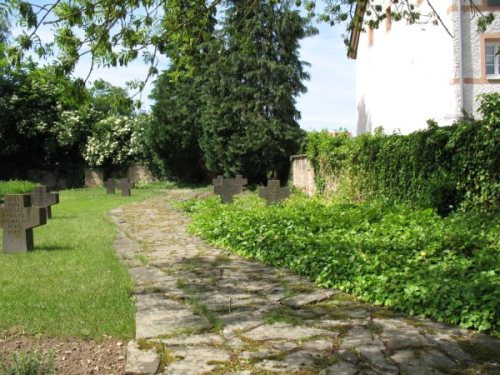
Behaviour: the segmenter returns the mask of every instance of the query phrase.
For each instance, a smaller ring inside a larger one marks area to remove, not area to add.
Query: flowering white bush
[[[80,113],[76,110],[64,110],[66,111],[61,111],[59,119],[55,121],[51,131],[55,134],[58,144],[62,146],[69,146],[79,141],[79,135],[82,130],[85,126],[85,120]]]
[[[112,115],[96,123],[93,133],[88,139],[83,154],[84,160],[92,167],[101,167],[108,163],[117,166],[121,166],[140,158],[144,151],[143,140],[144,129],[143,119],[116,115]]]

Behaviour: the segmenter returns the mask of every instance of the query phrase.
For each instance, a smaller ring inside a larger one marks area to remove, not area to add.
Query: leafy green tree
[[[207,79],[204,85],[203,132],[200,142],[208,170],[213,174],[233,175],[240,172],[255,182],[263,181],[269,173],[276,172],[281,179],[287,179],[290,156],[297,151],[304,135],[297,122],[301,114],[295,109],[295,97],[307,90],[302,81],[308,78],[299,57],[299,41],[315,31],[297,11],[292,11],[288,2],[280,3],[260,1],[258,7],[248,7],[247,0],[229,2],[220,38],[212,46],[213,50],[208,56],[206,75]]]
[[[137,128],[132,103],[125,90],[115,87],[104,81],[97,81],[89,92],[84,86],[82,80],[72,80],[58,74],[52,67],[40,68],[33,62],[25,62],[19,68],[3,65],[0,80],[0,163],[2,167],[0,171],[0,178],[25,178],[29,169],[48,169],[67,175],[69,182],[74,185],[79,185],[85,163],[84,156],[88,148],[88,139],[94,141],[106,126],[104,119],[109,123],[117,117],[120,123],[126,123],[125,128]],[[135,139],[128,139],[127,147],[122,148],[129,154],[108,159],[121,161],[137,156],[140,141]],[[127,138],[116,129],[116,137]],[[136,131],[133,136],[142,132]]]
[[[122,116],[132,116],[134,112],[134,104],[127,91],[123,88],[115,86],[101,79],[97,79],[89,90],[91,99],[90,100],[90,109],[93,114],[94,120],[99,120],[112,114]]]
[[[56,168],[70,171],[83,161],[78,148],[78,142],[68,141],[66,135],[68,130],[63,127],[57,126],[63,112],[73,108],[74,102],[65,94],[79,83],[57,76],[51,68],[40,69],[33,63],[25,63],[21,68],[13,69],[6,66],[0,79],[0,160],[3,167],[0,178],[15,177],[21,177],[30,169]],[[12,174],[18,172],[18,176]]]

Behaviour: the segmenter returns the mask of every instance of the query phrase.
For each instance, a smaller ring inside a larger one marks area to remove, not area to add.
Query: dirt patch
[[[90,374],[123,375],[125,370],[126,342],[114,339],[107,338],[101,341],[88,341],[80,339],[64,338],[54,338],[22,336],[17,336],[13,337],[0,337],[0,363],[11,360],[13,353],[17,351],[25,353],[35,350],[43,354],[53,352],[56,371],[58,375]]]

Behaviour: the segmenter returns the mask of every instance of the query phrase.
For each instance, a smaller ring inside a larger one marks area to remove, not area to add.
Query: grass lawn
[[[125,267],[119,262],[112,247],[116,229],[105,212],[117,207],[159,194],[150,190],[134,190],[131,199],[118,195],[106,195],[103,188],[69,190],[60,192],[60,204],[52,207],[53,217],[46,225],[34,229],[35,251],[23,254],[0,254],[0,335],[17,332],[24,332],[58,337],[65,336],[97,339],[106,336],[124,339],[135,335],[134,302],[131,296],[133,285]]]

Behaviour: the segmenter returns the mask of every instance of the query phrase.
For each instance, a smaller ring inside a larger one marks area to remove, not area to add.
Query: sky
[[[332,130],[345,129],[350,130],[354,135],[356,128],[355,79],[354,70],[355,61],[347,58],[347,51],[341,35],[344,30],[341,26],[332,27],[325,24],[318,25],[319,34],[302,41],[301,46],[301,59],[312,64],[308,69],[311,76],[311,80],[305,83],[309,91],[298,98],[297,105],[302,114],[301,127],[307,130],[318,130],[325,129]]]
[[[297,107],[301,114],[300,126],[306,130],[319,130],[326,129],[331,130],[346,129],[355,134],[356,125],[356,114],[354,68],[354,61],[347,58],[347,51],[341,35],[345,30],[342,26],[331,27],[325,24],[318,24],[319,34],[301,41],[301,59],[312,65],[306,68],[310,75],[310,80],[305,82],[308,91],[297,98]],[[95,67],[89,79],[91,81],[101,78],[114,85],[125,87],[125,82],[136,79],[145,80],[148,67],[139,59],[125,67],[117,67],[108,69]],[[90,67],[90,59],[88,56],[79,62],[73,75],[77,77],[86,78]],[[141,95],[142,109],[147,110],[152,103],[148,98],[152,85],[152,79],[146,86]],[[158,67],[161,70],[168,68],[168,59],[161,57]],[[41,30],[42,39],[51,39],[53,35],[51,30]],[[12,30],[15,36],[17,30]]]

